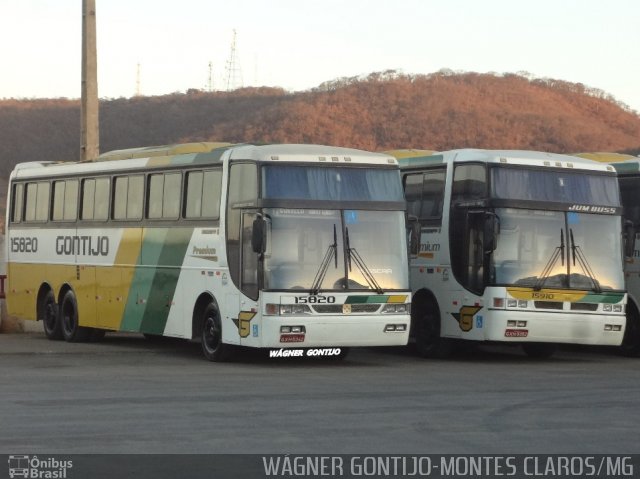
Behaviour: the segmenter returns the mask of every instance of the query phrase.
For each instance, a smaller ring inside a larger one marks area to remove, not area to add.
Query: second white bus
[[[455,340],[507,342],[521,344],[527,355],[545,358],[553,353],[558,343],[619,346],[624,335],[626,294],[624,281],[621,230],[621,210],[615,172],[612,167],[576,157],[525,151],[493,151],[468,149],[436,153],[407,150],[391,152],[400,162],[409,213],[415,220],[410,277],[413,292],[412,329],[419,352],[425,356],[445,356]]]

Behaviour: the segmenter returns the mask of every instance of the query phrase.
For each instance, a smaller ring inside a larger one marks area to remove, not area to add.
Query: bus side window
[[[437,168],[418,173],[405,175],[405,195],[407,203],[407,213],[419,219],[421,224],[430,226],[441,225],[442,211],[444,200],[445,174],[446,170],[442,168]]]
[[[422,189],[422,205],[420,218],[422,222],[428,222],[432,224],[435,220],[441,220],[444,200],[445,174],[446,169],[439,168],[439,169],[425,171],[424,174]],[[436,221],[439,225],[441,221]]]
[[[252,244],[253,222],[257,217],[256,213],[244,213],[243,217],[242,238],[242,251],[241,255],[242,261],[242,266],[241,289],[245,295],[253,299],[258,299],[258,255],[253,251]]]
[[[180,210],[181,173],[160,173],[150,175],[149,180],[149,199],[147,215],[148,219],[178,219]]]
[[[81,220],[107,221],[109,217],[109,202],[110,204],[109,178],[94,178],[82,180],[82,189]]]
[[[631,221],[636,228],[640,225],[640,199],[637,193],[636,185],[638,181],[638,177],[632,177],[628,178],[624,177],[620,177],[619,179],[621,199],[623,206],[624,219]]]
[[[209,218],[218,219],[219,217],[222,176],[222,169],[204,171],[203,191],[202,196],[202,217]]]
[[[75,221],[77,217],[77,206],[78,180],[62,180],[53,182],[53,198],[52,219],[55,221]]]
[[[184,218],[197,218],[219,219],[219,217],[222,171],[218,168],[217,170],[197,171],[190,171],[186,175]]]
[[[109,218],[109,201],[110,197],[109,186],[109,178],[98,178],[96,181],[94,211],[94,219],[105,221]]]
[[[14,184],[13,195],[12,208],[12,212],[11,221],[15,223],[20,223],[23,219],[24,197],[24,186],[22,183]]]
[[[407,206],[407,213],[412,216],[419,218],[421,217],[422,193],[423,175],[421,172],[416,174],[411,174],[405,175],[404,181],[405,195]]]
[[[113,219],[120,220],[142,220],[143,201],[144,179],[143,175],[133,175],[131,176],[122,176],[114,178],[112,209]]]
[[[43,222],[48,220],[49,208],[49,196],[50,186],[49,182],[36,182],[32,183],[27,183],[26,190],[25,215],[25,221],[30,222]]]
[[[474,164],[464,164],[455,166],[454,175],[454,179],[452,191],[452,205],[456,202],[487,198],[487,189],[486,170],[484,165]]]
[[[186,179],[186,191],[185,210],[184,214],[185,218],[198,218],[202,216],[202,200],[203,172],[198,171],[187,172]]]
[[[232,164],[230,168],[227,205],[226,211],[227,233],[227,257],[231,279],[236,286],[241,287],[240,280],[240,239],[241,217],[241,209],[234,207],[238,204],[245,205],[253,201],[257,198],[257,168],[255,164],[251,163],[241,163],[239,164]]]
[[[451,198],[450,227],[450,245],[452,270],[458,282],[468,290],[480,294],[484,288],[484,259],[481,237],[483,215],[470,210],[468,206],[459,204],[468,201],[477,200],[486,198],[487,192],[486,170],[484,165],[474,164],[459,164],[455,166]]]

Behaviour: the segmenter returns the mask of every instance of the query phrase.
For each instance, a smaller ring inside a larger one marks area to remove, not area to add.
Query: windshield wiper
[[[333,236],[334,242],[328,248],[313,281],[310,291],[310,295],[317,295],[326,275],[331,259],[334,259],[335,269],[338,265],[337,256],[337,239],[336,226],[334,223],[333,228]]]
[[[353,258],[361,273],[371,288],[379,294],[383,294],[385,292],[377,282],[369,269],[364,262],[364,261],[355,248],[351,248],[350,244],[348,228],[346,228],[345,233],[346,248],[347,254],[349,272],[351,272],[352,266],[351,258]]]
[[[561,265],[565,266],[564,265],[565,257],[565,249],[564,232],[561,228],[561,237],[560,246],[557,246],[554,250],[551,257],[545,266],[534,286],[534,291],[539,291],[543,286],[546,281],[549,277],[559,257],[561,258]]]
[[[580,246],[576,245],[574,241],[573,231],[570,228],[570,238],[572,254],[573,267],[576,263],[576,258],[586,276],[589,278],[594,286],[594,290],[599,293],[602,291],[598,281],[595,279],[595,275],[586,258]]]

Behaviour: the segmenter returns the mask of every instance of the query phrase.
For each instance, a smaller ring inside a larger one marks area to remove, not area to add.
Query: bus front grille
[[[547,309],[562,310],[563,308],[563,302],[547,301],[534,301],[534,304],[535,308],[540,309]]]
[[[333,304],[329,305],[313,305],[312,308],[314,312],[321,314],[344,314],[343,305],[337,304]],[[351,304],[351,313],[373,313],[377,312],[380,308],[381,304]]]
[[[597,311],[598,307],[598,303],[572,303],[571,306],[571,310],[582,311]]]

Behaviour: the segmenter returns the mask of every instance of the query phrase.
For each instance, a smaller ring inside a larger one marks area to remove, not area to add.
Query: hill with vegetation
[[[604,92],[583,85],[516,74],[497,75],[443,71],[427,75],[405,75],[390,71],[355,78],[344,78],[325,83],[311,90],[291,93],[278,88],[246,88],[230,92],[206,92],[197,90],[161,96],[108,99],[100,101],[100,151],[131,147],[200,141],[315,143],[361,148],[374,151],[402,148],[415,148],[441,150],[466,147],[539,150],[555,152],[602,151],[640,153],[640,116]],[[0,99],[0,177],[7,177],[16,162],[47,160],[62,161],[79,159],[80,106],[78,100],[62,99]]]

